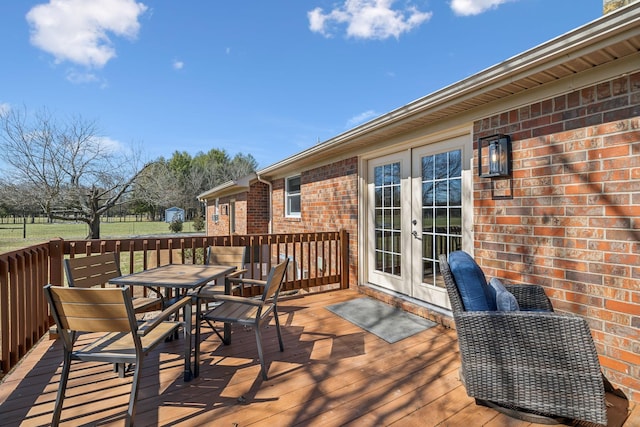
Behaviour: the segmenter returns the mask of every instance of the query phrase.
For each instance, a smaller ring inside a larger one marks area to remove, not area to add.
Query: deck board
[[[536,425],[506,417],[489,408],[478,406],[467,395],[459,379],[459,361],[455,331],[437,326],[396,343],[390,344],[331,313],[325,306],[362,296],[353,290],[343,290],[282,300],[280,315],[285,351],[280,353],[274,326],[268,327],[263,333],[265,355],[270,379],[265,382],[261,377],[253,330],[234,327],[231,346],[222,345],[214,333],[204,327],[199,377],[188,383],[183,382],[182,340],[164,343],[145,360],[135,422],[140,426],[355,426],[498,426],[531,427]],[[0,386],[0,423],[4,426],[44,426],[50,423],[61,367],[61,342],[42,340]],[[117,378],[109,364],[81,363],[72,371],[62,416],[64,426],[88,425],[121,426],[128,401],[131,377]],[[624,427],[638,425],[640,417],[637,410]]]

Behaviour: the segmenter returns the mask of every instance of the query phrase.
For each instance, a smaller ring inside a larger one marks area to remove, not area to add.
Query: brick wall
[[[206,213],[207,225],[206,230],[209,235],[228,235],[230,230],[229,215],[229,198],[221,198],[218,205],[219,209],[218,219],[217,223],[214,219],[214,215],[216,214],[215,201],[209,199],[207,206],[207,215]]]
[[[266,184],[259,182],[255,182],[249,185],[249,190],[230,196],[219,198],[218,205],[219,209],[218,222],[216,223],[213,218],[215,211],[215,200],[209,200],[207,207],[207,229],[209,235],[226,235],[230,234],[230,225],[231,201],[235,200],[235,211],[236,215],[235,222],[236,227],[235,234],[255,234],[268,233],[268,225],[269,219],[268,206],[269,190]]]
[[[269,232],[269,212],[268,208],[269,204],[269,189],[268,185],[260,182],[256,182],[250,185],[249,196],[247,202],[247,225],[246,223],[247,234],[263,234]]]
[[[543,285],[557,310],[576,313],[588,319],[606,377],[624,390],[631,400],[640,404],[640,73],[636,73],[487,118],[474,124],[474,139],[497,133],[511,134],[513,150],[513,175],[508,179],[474,178],[475,257],[489,277],[498,276],[512,283],[533,283]]]
[[[349,244],[350,260],[350,286],[357,286],[357,265],[358,249],[357,245],[358,197],[358,163],[357,156],[347,159],[306,171],[301,173],[301,218],[285,218],[285,191],[284,178],[273,181],[273,233],[292,233],[348,230],[350,238]]]

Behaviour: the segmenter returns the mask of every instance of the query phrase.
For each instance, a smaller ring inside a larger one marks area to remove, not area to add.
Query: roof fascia
[[[251,183],[257,180],[257,176],[255,172],[235,180],[231,180],[198,195],[197,199],[201,201],[232,195],[244,192],[248,190]]]

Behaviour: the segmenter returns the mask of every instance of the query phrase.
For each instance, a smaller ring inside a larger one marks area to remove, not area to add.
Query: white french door
[[[445,141],[372,159],[368,163],[367,190],[367,273],[369,282],[396,292],[443,307],[449,307],[447,295],[439,275],[438,255],[462,248],[463,237],[471,228],[471,224],[465,224],[465,220],[470,221],[472,215],[464,215],[463,200],[470,200],[470,146],[468,137],[459,137]]]

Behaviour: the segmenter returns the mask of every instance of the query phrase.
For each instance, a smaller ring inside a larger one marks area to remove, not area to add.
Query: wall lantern
[[[488,137],[480,138],[478,144],[478,166],[479,176],[484,178],[495,177],[503,177],[510,176],[511,172],[511,141],[508,135],[497,134]]]

